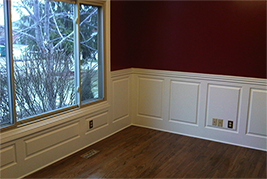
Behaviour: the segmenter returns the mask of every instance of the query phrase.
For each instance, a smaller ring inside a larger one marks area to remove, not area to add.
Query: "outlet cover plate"
[[[233,126],[233,121],[229,120],[228,121],[228,128],[231,128],[232,130]]]
[[[218,119],[218,125],[219,127],[223,127],[223,119]]]
[[[217,126],[217,121],[218,119],[217,118],[213,118],[212,120],[212,124],[213,126]]]

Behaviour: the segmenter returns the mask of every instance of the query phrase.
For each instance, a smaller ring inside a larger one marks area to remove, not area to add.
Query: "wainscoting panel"
[[[46,150],[50,148],[50,147],[54,147],[55,145],[59,145],[64,142],[66,142],[71,139],[79,136],[79,123],[77,122],[66,125],[60,126],[51,130],[51,129],[47,131],[42,132],[42,133],[32,137],[25,140],[26,156],[28,157],[38,152],[39,153],[40,153],[44,150]]]
[[[116,121],[128,116],[129,114],[130,108],[129,110],[130,100],[130,81],[129,76],[125,76],[127,77],[116,79],[115,78],[112,82],[112,86],[113,102],[113,121]]]
[[[162,103],[163,85],[163,81],[162,79],[148,78],[139,77],[139,84],[138,82],[139,91],[138,89],[139,94],[137,100],[138,98],[138,115],[140,115],[146,117],[150,117],[162,120]]]
[[[177,121],[185,122],[188,123],[197,124],[198,111],[199,103],[199,88],[200,84],[198,83],[194,83],[179,81],[171,81],[171,86],[170,107],[170,120]]]
[[[0,154],[1,156],[1,170],[2,170],[8,167],[12,167],[11,166],[16,164],[17,158],[16,160],[16,155],[15,144],[10,145],[5,147],[1,146]]]
[[[228,125],[228,120],[233,121],[233,130],[236,130],[238,120],[240,105],[239,107],[240,101],[240,96],[241,88],[239,87],[229,86],[225,86],[209,84],[208,87],[207,114],[206,123],[207,121],[207,126],[211,126],[215,127],[212,124],[212,119],[215,118],[219,119],[223,119],[223,126],[220,128],[224,128],[227,129]]]
[[[112,72],[111,85],[111,105],[112,103],[110,113],[111,113],[110,126],[115,129],[120,130],[120,129],[130,125],[131,123],[131,94],[132,88],[131,83],[131,74],[132,70],[130,69],[126,69],[124,70],[120,70]]]
[[[106,111],[107,112],[103,112],[95,116],[87,118],[86,116],[86,121],[87,131],[86,135],[95,130],[99,129],[99,128],[104,126],[107,125],[108,125],[108,112]],[[93,127],[91,129],[90,126],[90,121],[94,122],[93,123]]]
[[[266,107],[267,94],[267,90],[265,89],[254,89],[252,88],[250,92],[250,101],[248,119],[248,128],[247,130],[248,134],[252,134],[266,137],[267,135],[266,120],[267,122],[266,116],[267,116],[266,112],[267,106]]]

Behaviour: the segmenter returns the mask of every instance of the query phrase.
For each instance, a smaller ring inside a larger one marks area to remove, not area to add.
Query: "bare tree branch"
[[[53,47],[53,51],[55,49],[60,45],[74,34],[74,32],[73,30],[70,34],[65,37],[60,41]]]
[[[97,9],[96,9],[86,17],[80,24],[81,27],[83,24],[84,23],[91,17],[93,17],[91,16],[97,12]]]
[[[31,18],[35,21],[36,21],[36,17],[34,15],[30,10],[25,4],[25,2],[26,1],[22,0],[21,1],[22,6],[21,7],[25,9],[29,14]]]

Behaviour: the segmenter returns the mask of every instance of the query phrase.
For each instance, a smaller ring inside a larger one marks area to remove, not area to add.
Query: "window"
[[[50,115],[75,108],[79,108],[97,101],[104,100],[104,94],[103,27],[103,8],[101,2],[93,2],[89,3],[84,0],[77,3],[72,0],[11,0],[0,0],[0,12],[2,17],[0,21],[0,94],[0,118],[1,128],[14,127],[20,124],[34,120],[41,119]]]

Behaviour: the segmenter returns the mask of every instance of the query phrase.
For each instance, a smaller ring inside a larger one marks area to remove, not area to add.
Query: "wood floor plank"
[[[175,134],[148,129],[140,127],[131,126],[93,145],[70,156],[45,168],[24,178],[266,178],[266,152],[204,140]],[[100,151],[99,153],[87,159],[82,158],[81,155],[92,149]]]

